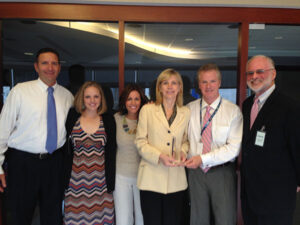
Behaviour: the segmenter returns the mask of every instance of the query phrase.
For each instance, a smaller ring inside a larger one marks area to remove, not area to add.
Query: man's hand
[[[300,186],[298,186],[297,189],[297,193],[300,192]]]
[[[1,181],[0,188],[0,192],[3,192],[4,190],[5,187],[6,189],[6,183],[5,174],[0,174],[0,183]]]
[[[189,168],[195,169],[199,167],[202,163],[202,161],[201,156],[197,155],[199,156],[194,156],[186,161],[185,164],[186,167]]]

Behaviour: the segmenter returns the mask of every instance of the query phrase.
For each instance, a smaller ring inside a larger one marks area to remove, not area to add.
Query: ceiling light
[[[157,44],[158,43],[149,42],[145,41],[137,36],[131,35],[125,32],[125,42],[136,46],[146,50],[152,52],[162,55],[178,58],[195,58],[195,56],[191,56],[191,51],[187,49],[170,48],[170,47]],[[71,22],[67,24],[65,22],[47,21],[42,22],[58,26],[66,27],[71,29],[75,29],[109,37],[113,38],[118,39],[118,34],[119,32],[117,28],[110,27],[103,23],[81,22]]]
[[[30,52],[25,52],[24,55],[26,55],[30,56],[34,55],[34,53]]]
[[[284,38],[281,36],[277,36],[273,38],[276,40],[280,40]]]
[[[192,38],[185,38],[184,41],[189,42],[195,40]]]
[[[249,24],[249,29],[252,30],[264,30],[265,28],[265,24]]]

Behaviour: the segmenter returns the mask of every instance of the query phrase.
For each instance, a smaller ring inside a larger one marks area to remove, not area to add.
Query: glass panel
[[[3,62],[4,68],[10,74],[6,82],[11,86],[21,82],[36,79],[37,75],[34,70],[33,64],[36,52],[41,48],[46,47],[50,47],[56,49],[60,55],[62,68],[57,82],[67,87],[75,92],[82,83],[87,80],[94,80],[105,86],[112,88],[118,88],[118,31],[110,28],[118,27],[116,23],[92,23],[64,21],[42,21],[20,20],[3,20]],[[77,67],[69,73],[70,67],[75,64],[83,66],[83,70]]]
[[[167,68],[175,68],[187,81],[187,88],[184,88],[187,96],[193,95],[195,97],[199,96],[197,93],[198,86],[195,81],[197,71],[200,66],[207,63],[216,63],[220,68],[222,75],[222,89],[230,89],[231,95],[234,102],[236,101],[236,75],[237,55],[238,33],[237,24],[177,24],[155,23],[127,23],[125,26],[125,83],[136,82],[146,89],[147,93],[150,95],[149,89],[161,71]]]
[[[299,89],[300,83],[300,75],[299,77],[300,69],[300,41],[299,36],[300,30],[300,26],[282,25],[267,25],[269,24],[260,26],[261,29],[250,29],[249,34],[249,56],[253,56],[255,55],[262,54],[270,57],[274,60],[277,72],[277,74],[275,82],[278,88],[284,92],[288,95],[299,100],[300,98],[300,93]]]

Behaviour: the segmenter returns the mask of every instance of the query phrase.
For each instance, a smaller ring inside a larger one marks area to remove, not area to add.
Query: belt
[[[232,162],[226,162],[226,163],[215,166],[210,168],[210,170],[213,169],[221,168],[229,166],[235,164]]]
[[[41,160],[49,158],[51,155],[52,154],[46,153],[39,153],[37,154],[32,154],[34,158],[40,159]]]
[[[49,158],[56,154],[57,152],[61,152],[59,151],[60,149],[55,150],[52,154],[48,153],[34,153],[26,152],[21,150],[10,148],[13,151],[10,151],[10,154],[16,154],[21,155],[32,158],[42,160],[48,159]]]

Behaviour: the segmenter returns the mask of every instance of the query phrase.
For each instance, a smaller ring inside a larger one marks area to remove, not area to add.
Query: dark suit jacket
[[[107,141],[105,147],[105,175],[108,193],[114,191],[115,183],[116,158],[116,126],[114,118],[111,114],[107,113],[102,114],[105,131],[107,135]],[[67,121],[66,120],[67,139],[66,144],[64,150],[64,164],[65,168],[64,173],[64,186],[65,190],[68,187],[71,174],[73,159],[73,146],[72,141],[70,137],[71,133],[76,122],[80,116],[80,114],[76,112],[74,108],[71,108],[68,114]]]
[[[244,125],[243,130],[242,152],[241,179],[242,185],[241,192],[242,202],[247,197],[248,204],[253,211],[257,213],[273,213],[285,211],[288,212],[295,208],[297,184],[300,186],[300,109],[298,104],[290,98],[281,94],[276,88],[266,101],[259,113],[250,131],[250,114],[254,96],[247,98],[243,104]],[[255,145],[256,134],[264,125],[266,134],[265,138],[264,146],[260,147]]]

